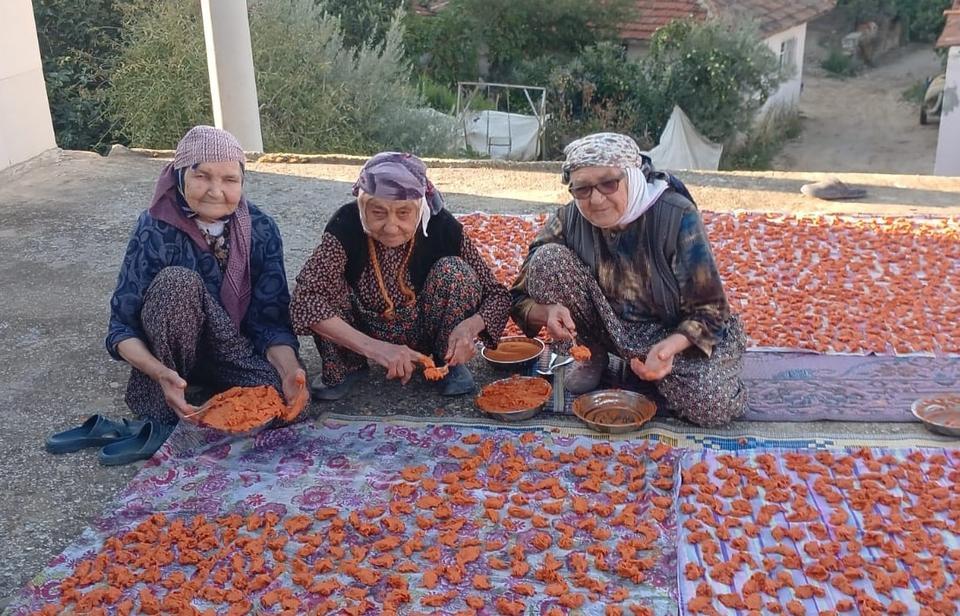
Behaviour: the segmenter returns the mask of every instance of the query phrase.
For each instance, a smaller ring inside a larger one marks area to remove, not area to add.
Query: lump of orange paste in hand
[[[424,375],[427,380],[432,381],[438,381],[442,379],[447,375],[449,370],[448,366],[437,367],[432,358],[425,356],[421,356],[420,361],[424,368]]]
[[[590,360],[591,356],[591,352],[589,348],[585,346],[581,345],[576,345],[571,347],[570,354],[573,358],[575,360],[579,362],[584,362]]]
[[[304,371],[298,371],[295,379],[297,387],[297,393],[282,413],[281,418],[284,422],[290,422],[296,419],[308,404],[309,400],[309,394],[306,385],[306,379]]]

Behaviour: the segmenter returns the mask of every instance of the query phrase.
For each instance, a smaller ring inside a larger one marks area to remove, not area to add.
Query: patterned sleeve
[[[257,353],[264,355],[269,347],[285,345],[298,351],[299,343],[291,328],[289,308],[290,297],[284,264],[282,239],[275,223],[270,217],[264,215],[254,218],[252,234],[256,247],[251,259],[252,291],[251,300],[243,321],[243,329],[249,336]]]
[[[115,290],[110,301],[110,317],[105,345],[109,353],[114,359],[123,361],[117,350],[117,345],[124,340],[134,338],[146,341],[140,318],[145,294],[156,275],[165,264],[164,238],[155,225],[150,225],[146,213],[142,213],[131,235],[120,269]]]
[[[719,340],[730,314],[728,303],[700,213],[695,209],[684,214],[680,226],[677,253],[672,266],[680,288],[682,320],[675,330],[688,338],[692,343],[710,357],[714,346]]]
[[[510,307],[510,296],[505,286],[496,280],[495,276],[465,232],[461,245],[461,256],[476,273],[481,284],[481,304],[478,311],[486,327],[480,335],[481,341],[489,348],[494,348],[502,335],[508,318]]]
[[[347,255],[341,243],[331,233],[324,233],[319,244],[297,276],[290,311],[295,333],[299,335],[313,335],[312,325],[336,316],[341,316],[343,305],[349,296],[349,291],[346,276]]]
[[[511,302],[511,316],[528,337],[533,337],[538,334],[540,328],[531,326],[528,322],[527,315],[536,303],[528,294],[526,277],[528,264],[532,256],[540,246],[552,243],[565,244],[563,228],[559,214],[560,209],[553,213],[540,230],[529,248],[518,275],[510,290]]]

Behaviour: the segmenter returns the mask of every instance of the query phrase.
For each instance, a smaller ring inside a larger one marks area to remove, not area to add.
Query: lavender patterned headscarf
[[[440,212],[445,206],[442,194],[428,179],[426,165],[417,157],[409,153],[391,152],[381,152],[369,159],[361,170],[360,175],[353,188],[353,195],[360,197],[364,194],[392,201],[419,200],[421,207],[420,224],[426,237],[427,226],[431,216]],[[368,231],[362,206],[360,216],[364,231]]]

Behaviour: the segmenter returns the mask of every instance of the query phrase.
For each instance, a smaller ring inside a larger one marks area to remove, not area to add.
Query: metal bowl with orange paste
[[[481,410],[505,421],[518,421],[532,417],[542,409],[552,392],[552,387],[545,379],[534,377],[513,376],[509,378],[492,382],[483,388],[475,401],[476,406]]]
[[[499,368],[513,368],[522,367],[526,364],[535,360],[543,353],[545,346],[542,340],[521,336],[502,337],[495,349],[481,348],[481,355],[492,365]]]

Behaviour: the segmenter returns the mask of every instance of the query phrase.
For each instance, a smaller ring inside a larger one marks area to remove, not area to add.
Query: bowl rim
[[[474,398],[474,407],[484,413],[501,416],[528,412],[537,409],[542,409],[553,393],[553,385],[546,379],[539,376],[517,375],[503,378],[492,381],[481,387]],[[550,389],[542,402],[534,406],[521,409],[516,409],[507,411],[487,410],[483,408],[479,405],[479,400],[486,388],[502,382],[512,380],[539,380],[545,382]]]
[[[607,428],[638,427],[650,421],[655,417],[657,409],[657,403],[649,397],[641,393],[623,389],[599,389],[579,395],[574,400],[571,406],[574,415],[586,424],[600,426]],[[577,402],[588,397],[605,392],[616,392],[619,394],[626,394],[630,397],[636,397],[641,405],[652,410],[647,418],[645,413],[637,411],[642,419],[631,423],[621,423],[611,424],[590,420],[584,417],[582,412],[578,407]]]
[[[956,400],[958,405],[960,405],[960,393],[948,393],[934,396],[926,396],[916,399],[911,405],[911,412],[913,416],[923,423],[939,427],[950,430],[960,430],[960,426],[950,426],[933,420],[920,414],[919,409],[922,404],[932,401],[933,399],[952,398]]]
[[[488,352],[493,349],[489,349],[485,346],[482,347],[480,353],[485,360],[493,364],[502,365],[513,365],[520,364],[532,361],[540,357],[543,353],[546,347],[545,342],[536,337],[532,338],[521,335],[517,336],[506,336],[502,337],[497,341],[498,345],[502,342],[519,341],[534,341],[539,347],[536,353],[528,358],[513,360],[499,360],[489,357]]]

